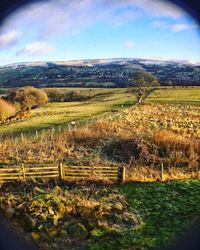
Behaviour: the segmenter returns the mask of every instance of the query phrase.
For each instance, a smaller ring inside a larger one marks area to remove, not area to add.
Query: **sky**
[[[0,65],[18,62],[39,61],[57,61],[81,59],[120,58],[140,58],[184,60],[188,60],[193,63],[200,62],[200,30],[199,26],[194,19],[181,9],[174,5],[163,0],[50,0],[28,5],[10,15],[4,22],[0,29]]]

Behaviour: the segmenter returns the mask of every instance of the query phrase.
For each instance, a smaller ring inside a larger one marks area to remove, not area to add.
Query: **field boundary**
[[[20,181],[41,178],[56,178],[67,181],[77,181],[81,180],[94,179],[98,181],[98,179],[107,179],[113,182],[122,183],[125,181],[125,168],[116,166],[70,166],[60,163],[56,166],[54,165],[44,166],[26,166],[23,164],[17,167],[6,167],[0,168],[0,182],[10,182],[18,180]]]

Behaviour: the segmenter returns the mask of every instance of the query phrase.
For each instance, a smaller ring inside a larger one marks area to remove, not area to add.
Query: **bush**
[[[17,89],[11,91],[9,95],[5,98],[14,104],[19,107],[20,110],[24,111],[29,110],[36,107],[41,106],[47,103],[48,101],[48,97],[45,91],[32,87],[25,87]]]
[[[16,108],[11,104],[6,101],[2,98],[0,100],[0,121],[4,121],[9,118],[16,115]]]
[[[64,102],[64,92],[62,90],[56,89],[46,89],[45,92],[47,93],[49,100],[49,101],[54,102]]]
[[[82,101],[90,98],[91,97],[87,94],[81,93],[80,91],[76,90],[71,90],[69,91],[57,89],[47,89],[45,90],[47,94],[50,101],[53,102],[67,102],[78,101]]]

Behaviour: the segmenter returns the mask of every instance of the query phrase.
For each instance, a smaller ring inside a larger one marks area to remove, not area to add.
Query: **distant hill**
[[[0,67],[0,87],[17,87],[27,85],[32,85],[38,87],[43,87],[47,86],[52,87],[56,86],[59,87],[125,87],[129,86],[131,77],[135,71],[140,70],[147,71],[151,73],[159,79],[161,85],[166,85],[170,84],[177,85],[200,85],[200,64],[196,64],[186,61],[167,61],[154,59],[120,58],[114,59],[96,59],[76,60],[66,61],[44,62],[31,62],[17,63],[1,66]]]

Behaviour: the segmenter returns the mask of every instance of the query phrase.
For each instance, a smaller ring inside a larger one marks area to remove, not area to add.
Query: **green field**
[[[136,249],[140,250],[149,249],[163,249],[168,245],[173,243],[177,236],[181,235],[185,231],[186,231],[198,220],[200,216],[199,212],[200,208],[200,181],[196,180],[189,180],[187,181],[174,181],[162,183],[132,183],[126,184],[119,188],[119,189],[126,198],[133,212],[140,215],[140,217],[143,223],[142,227],[138,230],[127,230],[121,233],[116,237],[108,237],[103,240],[99,240],[91,241],[88,249],[94,250],[99,249],[113,249],[117,250],[124,249]]]
[[[111,111],[113,109],[121,109],[133,105],[136,101],[136,95],[132,92],[127,89],[84,89],[78,88],[78,90],[86,95],[94,95],[94,98],[90,99],[86,101],[78,102],[69,102],[49,103],[42,107],[35,109],[31,111],[31,116],[23,120],[0,126],[0,133],[6,134],[10,133],[14,134],[50,128],[54,126],[67,126],[67,123],[74,121],[82,121],[89,118]],[[69,88],[68,90],[73,90],[73,88]],[[64,91],[65,89],[61,89]]]
[[[159,103],[179,104],[199,105],[200,105],[200,87],[190,87],[186,88],[180,87],[182,88],[177,87],[179,88],[167,89],[157,89],[147,100],[148,102]]]

